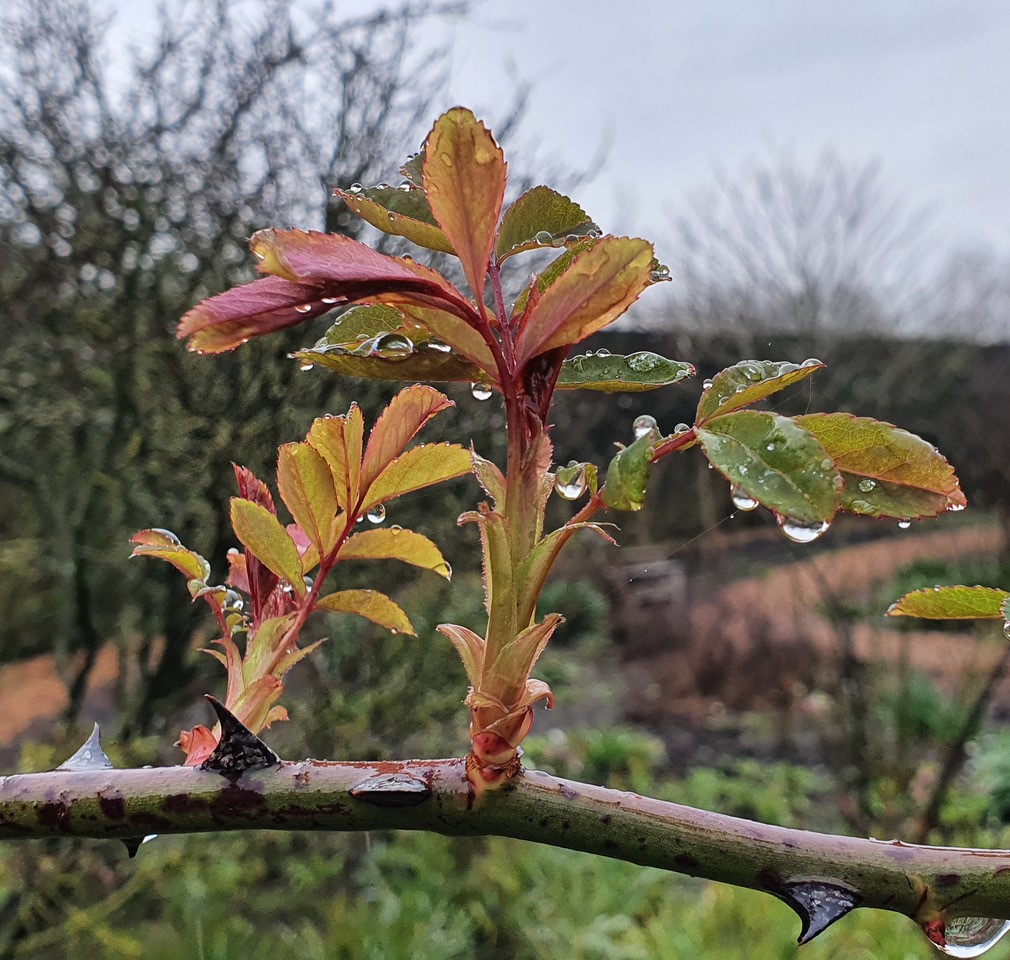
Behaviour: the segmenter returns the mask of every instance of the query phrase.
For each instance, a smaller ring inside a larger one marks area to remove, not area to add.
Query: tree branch
[[[791,904],[805,922],[801,939],[809,939],[855,905],[897,911],[942,932],[944,918],[959,916],[1010,918],[1010,851],[922,846],[828,835],[765,825],[601,787],[561,779],[536,771],[522,772],[504,787],[475,797],[461,759],[372,762],[288,761],[232,779],[196,768],[58,770],[46,773],[11,775],[0,779],[0,838],[21,839],[61,836],[128,839],[155,832],[164,834],[256,829],[351,831],[381,829],[426,830],[448,835],[499,835],[550,844],[769,892]],[[813,915],[826,902],[842,905],[826,918]]]

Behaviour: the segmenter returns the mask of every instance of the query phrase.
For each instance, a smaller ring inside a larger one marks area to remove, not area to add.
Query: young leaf
[[[186,576],[187,580],[196,580],[205,581],[210,575],[210,565],[202,556],[182,546],[178,538],[169,531],[155,528],[140,531],[131,537],[131,542],[136,544],[130,557],[145,556],[154,557],[165,560]]]
[[[301,571],[301,563],[296,545],[278,520],[276,516],[257,503],[239,498],[231,498],[231,518],[233,529],[242,544],[277,576],[286,580],[298,596],[304,596],[306,591]]]
[[[576,343],[608,325],[622,315],[649,284],[653,247],[646,240],[622,237],[606,237],[597,241],[574,257],[566,269],[538,296],[530,297],[522,317],[517,349],[519,360],[524,363],[534,356],[551,349]]]
[[[560,255],[548,264],[538,275],[534,275],[529,282],[522,290],[516,299],[513,312],[516,317],[521,317],[526,311],[530,298],[537,299],[562,275],[575,258],[596,244],[598,240],[586,238],[570,246]]]
[[[734,485],[750,497],[776,513],[785,520],[800,524],[814,524],[830,522],[839,507],[842,479],[821,443],[809,432],[790,419],[770,412],[740,411],[711,419],[706,427],[697,429],[696,434],[710,462]]]
[[[392,527],[365,531],[350,537],[341,549],[339,556],[340,560],[361,559],[396,559],[434,572],[447,579],[451,578],[451,570],[438,548],[430,539],[411,530]]]
[[[318,418],[313,422],[307,437],[308,443],[323,457],[330,469],[339,505],[346,511],[352,510],[357,504],[359,493],[359,474],[363,443],[364,424],[360,409],[353,402],[346,416],[329,416]]]
[[[712,378],[711,385],[704,390],[699,402],[696,419],[696,423],[700,425],[714,416],[720,416],[749,405],[798,382],[825,366],[817,360],[809,360],[801,364],[782,362],[749,360],[740,362],[725,369]]]
[[[409,156],[405,162],[400,166],[398,172],[416,187],[423,187],[423,175],[424,149],[423,145],[419,151]]]
[[[471,444],[470,452],[473,472],[484,491],[490,496],[495,506],[504,505],[506,492],[506,480],[500,468],[495,464],[477,454]]]
[[[435,219],[424,191],[409,185],[402,187],[377,186],[355,192],[336,190],[335,195],[340,197],[354,213],[384,233],[403,237],[416,244],[425,248],[451,254],[456,253]]]
[[[638,511],[643,504],[654,442],[654,437],[645,435],[617,454],[612,460],[608,468],[606,482],[602,492],[603,501],[609,508],[631,511]]]
[[[406,329],[404,316],[393,307],[380,304],[370,303],[351,306],[343,310],[332,325],[313,347],[318,350],[337,347],[355,348],[365,341],[390,333],[401,332],[405,335],[416,337],[416,331]]]
[[[377,420],[371,432],[363,458],[361,472],[361,485],[367,488],[390,462],[400,454],[425,423],[440,412],[455,405],[446,396],[431,387],[421,384],[416,384],[399,392],[389,403]]]
[[[387,465],[368,489],[363,498],[363,509],[412,491],[469,473],[471,469],[470,452],[457,444],[439,443],[409,449]]]
[[[485,372],[458,354],[434,348],[426,342],[414,343],[398,334],[374,341],[363,343],[350,350],[342,347],[308,348],[297,352],[292,356],[304,365],[323,367],[341,375],[369,379],[402,382],[471,382],[488,378]]]
[[[242,686],[253,682],[266,674],[268,665],[278,646],[294,620],[295,614],[291,613],[265,620],[250,636],[246,644],[245,655],[241,665],[240,677]],[[226,704],[233,703],[238,690],[233,693],[230,679]],[[284,675],[274,671],[279,678]]]
[[[340,591],[317,600],[317,607],[334,612],[351,613],[365,618],[392,631],[415,635],[415,631],[403,610],[385,594],[372,590],[355,589]]]
[[[423,180],[433,214],[461,261],[464,273],[477,301],[481,301],[496,228],[504,197],[507,169],[502,151],[488,130],[467,109],[456,107],[437,119],[424,145]]]
[[[470,684],[474,687],[479,685],[485,649],[485,640],[468,628],[452,624],[439,624],[437,630],[449,638],[462,660]]]
[[[327,291],[324,286],[305,283],[292,283],[276,277],[266,277],[231,289],[203,301],[183,315],[179,323],[176,336],[180,339],[189,338],[188,349],[202,353],[218,353],[234,349],[248,339],[297,325],[328,312],[337,303],[346,301]]]
[[[336,517],[338,506],[333,477],[325,459],[306,442],[281,445],[278,456],[277,479],[280,495],[298,526],[305,532],[322,557],[328,555],[334,547],[340,529]]]
[[[842,493],[842,510],[877,517],[912,518],[937,515],[945,510],[964,508],[966,502],[953,469],[945,458],[928,442],[913,434],[884,422],[843,413],[819,414],[799,416],[795,421],[812,433],[822,443],[844,478],[845,487]]]
[[[907,616],[928,619],[1004,619],[1004,613],[1002,607],[1010,597],[1010,592],[981,586],[946,586],[934,588],[928,588],[910,592],[891,605],[887,612],[887,616]]]
[[[485,661],[479,689],[480,693],[500,701],[511,708],[516,697],[524,694],[529,675],[557,627],[565,620],[560,614],[550,613],[539,623],[532,624],[502,648],[492,662]]]
[[[573,236],[599,235],[600,230],[580,206],[570,199],[545,186],[536,186],[522,194],[504,213],[498,235],[496,246],[496,259],[500,262],[515,254],[544,246],[536,237],[549,234],[549,243],[562,242]]]
[[[560,390],[590,390],[609,393],[614,392],[644,392],[675,383],[694,374],[695,368],[689,363],[669,360],[651,352],[638,352],[627,356],[590,354],[569,358],[564,361],[556,386]]]

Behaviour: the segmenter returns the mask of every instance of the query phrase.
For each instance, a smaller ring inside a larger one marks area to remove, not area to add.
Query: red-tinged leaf
[[[290,669],[324,643],[326,639],[321,639],[304,648],[293,650],[279,661],[273,673],[279,677],[283,677]]]
[[[264,724],[264,728],[270,728],[274,722],[286,722],[289,718],[288,711],[283,706],[275,705],[268,712]]]
[[[514,582],[515,566],[512,561],[512,549],[508,522],[504,515],[487,509],[487,504],[480,504],[477,511],[469,511],[459,516],[457,524],[476,523],[480,534],[482,551],[482,574],[486,608],[494,623],[499,624],[501,637],[514,636],[517,632],[517,593]]]
[[[496,259],[500,262],[508,257],[521,252],[541,248],[545,245],[563,244],[574,238],[581,238],[587,235],[599,235],[600,229],[577,203],[546,186],[536,186],[522,194],[504,213],[498,234],[496,246]]]
[[[178,744],[185,754],[184,766],[194,767],[200,765],[212,754],[218,743],[218,738],[210,729],[203,725],[198,725],[188,731],[181,731]]]
[[[353,289],[362,284],[372,285],[374,292],[396,286],[436,293],[441,284],[424,279],[407,267],[403,259],[381,253],[361,242],[346,236],[312,231],[267,229],[256,232],[250,240],[250,247],[259,261],[259,271],[291,281],[348,285]],[[350,295],[349,300],[361,299]]]
[[[521,328],[517,348],[520,362],[524,363],[534,356],[552,349],[577,343],[611,323],[623,314],[650,283],[653,248],[647,241],[633,238],[604,237],[575,256],[565,270],[538,296],[531,296],[520,322]]]
[[[246,548],[277,576],[288,581],[294,591],[300,597],[304,597],[306,590],[301,572],[301,563],[296,546],[284,528],[273,514],[259,504],[239,498],[231,498],[231,521],[236,535]]]
[[[302,573],[306,575],[320,563],[319,549],[311,542],[306,534],[297,523],[292,523],[284,527],[295,544],[300,556]],[[341,514],[336,518],[337,535],[342,532],[345,514]]]
[[[176,335],[180,339],[189,338],[189,349],[203,353],[219,353],[234,349],[250,338],[295,326],[330,311],[336,303],[347,302],[324,286],[306,283],[294,283],[275,277],[265,277],[231,289],[203,301],[186,313],[179,322]]]
[[[943,586],[910,592],[891,605],[887,612],[887,616],[905,616],[929,619],[1004,619],[1003,606],[1010,597],[1010,592],[982,586]]]
[[[280,495],[295,521],[316,548],[320,556],[328,555],[334,549],[341,525],[336,516],[338,506],[333,477],[327,463],[307,442],[284,444],[279,448],[277,478]],[[305,550],[299,550],[300,556]]]
[[[952,466],[930,443],[911,433],[884,422],[843,413],[807,414],[794,419],[819,439],[846,481],[842,496],[842,509],[862,515],[908,519],[937,515],[946,510],[960,510],[967,504]]]
[[[253,632],[247,641],[245,656],[242,666],[242,687],[249,684],[270,672],[275,673],[279,678],[282,674],[267,669],[279,645],[283,642],[294,619],[294,614],[291,613],[268,619]],[[234,702],[231,698],[226,702]]]
[[[436,573],[447,579],[451,578],[451,570],[435,543],[426,537],[413,531],[396,527],[364,531],[354,535],[346,541],[339,554],[339,560],[362,559],[396,559]]]
[[[437,630],[450,639],[462,661],[470,684],[474,687],[479,686],[485,647],[485,640],[466,627],[452,624],[439,624]]]
[[[818,360],[809,360],[801,364],[785,362],[745,360],[726,368],[712,378],[711,385],[704,390],[697,409],[696,423],[700,425],[715,416],[720,416],[750,405],[802,380],[826,366]]]
[[[479,689],[481,693],[492,697],[511,707],[516,697],[520,696],[533,668],[557,627],[565,620],[558,613],[547,614],[544,620],[527,627],[514,639],[502,647],[493,661],[485,660]]]
[[[276,702],[283,693],[284,685],[277,677],[269,674],[261,677],[245,688],[233,704],[227,706],[233,715],[253,733],[260,733],[266,725],[266,720]]]
[[[407,287],[398,287],[378,293],[369,299],[374,302],[392,305],[403,312],[403,308],[412,304],[421,307],[429,307],[448,311],[454,314],[476,329],[481,329],[482,320],[472,301],[466,297],[440,273],[411,259],[401,259],[400,262],[406,270],[414,274],[423,285],[415,288]]]
[[[335,195],[341,198],[355,214],[384,233],[403,237],[420,246],[445,253],[454,254],[455,250],[436,222],[424,191],[408,184],[408,188],[388,187],[372,187],[355,192],[336,190]]]
[[[339,505],[346,511],[352,511],[357,504],[359,493],[359,475],[363,446],[364,424],[361,410],[353,403],[346,416],[325,416],[314,421],[306,440],[323,458],[330,468]]]
[[[209,563],[198,554],[183,547],[177,537],[169,531],[156,528],[136,532],[130,541],[136,545],[130,557],[145,556],[158,558],[167,561],[186,576],[188,580],[206,580],[210,573]]]
[[[494,505],[504,505],[506,489],[506,480],[503,473],[497,465],[477,454],[471,444],[470,451],[473,471],[483,489],[492,499]]]
[[[240,498],[255,502],[266,508],[272,513],[276,514],[276,510],[271,493],[265,482],[256,477],[249,469],[232,463]]]
[[[252,593],[249,581],[246,555],[237,549],[228,551],[227,559],[229,564],[229,573],[225,583],[230,587],[248,594]]]
[[[406,446],[426,422],[440,412],[455,405],[444,395],[430,386],[416,384],[399,392],[390,402],[379,417],[371,431],[362,462],[361,475],[361,486],[366,489],[379,474]]]
[[[526,684],[524,694],[516,707],[530,707],[535,703],[541,700],[546,700],[546,705],[548,709],[553,709],[555,702],[554,696],[548,684],[541,680],[535,679],[529,679]]]
[[[406,615],[400,607],[386,595],[374,590],[344,590],[326,596],[317,601],[317,607],[326,610],[354,614],[365,618],[387,629],[397,632],[415,635],[415,631]]]
[[[498,376],[496,362],[487,343],[481,333],[455,313],[442,309],[422,306],[395,296],[380,299],[399,300],[396,308],[407,321],[419,324],[429,331],[434,338],[446,344],[455,352],[483,370],[495,381]]]
[[[465,108],[454,108],[437,119],[424,145],[423,180],[433,214],[461,261],[466,278],[477,300],[481,301],[497,225],[504,198],[507,170],[503,152],[488,130]]]
[[[254,624],[258,624],[267,614],[267,607],[278,583],[278,577],[253,556],[238,554],[242,559],[246,575],[247,591],[251,601]],[[240,498],[252,501],[267,509],[271,514],[277,514],[272,496],[266,484],[246,468],[233,464]],[[239,584],[235,584],[239,589],[243,589]]]
[[[387,465],[368,489],[361,500],[363,509],[416,490],[467,474],[471,471],[470,455],[466,449],[456,444],[440,443],[419,446],[406,451]]]

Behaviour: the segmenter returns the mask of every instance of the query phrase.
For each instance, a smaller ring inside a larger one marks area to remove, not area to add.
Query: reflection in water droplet
[[[829,529],[830,524],[826,522],[816,523],[808,523],[785,517],[778,517],[779,525],[784,535],[794,542],[802,544],[813,542]]]
[[[636,440],[646,436],[658,428],[657,422],[653,416],[647,414],[643,414],[635,418],[633,422],[633,433]]]
[[[1010,922],[999,919],[971,917],[959,917],[947,920],[944,935],[947,944],[939,949],[948,955],[959,958],[972,958],[980,956],[996,944],[1010,929]]]
[[[413,354],[413,344],[408,338],[401,335],[390,333],[377,338],[371,353],[389,360],[402,360]]]
[[[898,522],[899,529],[906,530],[911,526],[911,521],[908,519],[903,519]]]
[[[312,309],[312,304],[306,303],[295,306],[295,311],[302,314],[309,313]]]
[[[452,348],[448,344],[436,339],[431,339],[423,343],[423,346],[427,349],[441,353],[450,353]]]
[[[712,379],[705,379],[702,385],[704,390],[707,390],[712,387],[713,383]]]
[[[390,222],[394,222],[397,218],[395,213],[390,211],[387,215],[388,219]]]
[[[300,371],[306,372],[314,368],[312,363],[304,363],[299,366]]]
[[[370,523],[379,524],[383,522],[386,516],[386,510],[383,504],[380,503],[375,505],[369,509],[366,515]]]
[[[759,506],[759,502],[748,495],[740,488],[735,485],[731,487],[731,498],[734,505],[737,509],[744,511],[751,511],[755,509]]]
[[[1008,640],[1010,640],[1010,622],[1004,622],[1003,627],[1003,631],[1004,637]]]
[[[321,302],[325,304],[334,304],[338,303],[338,298],[334,297],[321,297]]]
[[[352,194],[358,194],[362,192],[364,188],[361,183],[355,182],[349,188],[348,192]]]
[[[965,508],[965,503],[952,503],[946,508],[948,512],[962,512]]]
[[[491,397],[493,390],[489,384],[478,382],[471,383],[471,393],[474,398],[481,401],[487,400]]]
[[[869,478],[864,478],[859,482],[858,487],[861,492],[868,493],[874,490],[876,486],[876,482]]]
[[[553,245],[553,237],[551,233],[547,231],[539,231],[534,238],[535,242],[541,245]]]
[[[587,489],[586,464],[572,460],[566,467],[558,468],[555,477],[555,490],[563,499],[574,500],[582,496]]]
[[[604,357],[602,358],[608,357],[611,355],[609,350],[601,348],[596,351],[595,355],[599,357]]]
[[[692,428],[686,423],[681,422],[676,425],[674,429],[674,434],[680,434],[688,432]]]
[[[808,358],[800,365],[803,367],[810,367],[822,365],[822,361],[816,358]]]
[[[667,281],[671,279],[669,267],[661,265],[651,271],[650,279],[653,283]]]

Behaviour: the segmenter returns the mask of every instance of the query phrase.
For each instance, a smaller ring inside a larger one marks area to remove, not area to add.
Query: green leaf
[[[418,245],[429,249],[451,254],[455,252],[450,242],[436,222],[425,192],[418,187],[400,187],[379,186],[357,191],[334,191],[354,213],[384,233],[403,237]]]
[[[524,313],[530,297],[535,290],[537,295],[543,294],[564,272],[576,256],[593,247],[597,241],[589,238],[569,247],[559,256],[552,261],[523,288],[516,300],[513,311],[514,316],[520,316]]]
[[[846,481],[842,496],[842,509],[858,514],[906,519],[937,515],[946,510],[959,510],[965,506],[966,500],[951,465],[930,443],[911,433],[884,422],[843,413],[819,413],[797,417],[796,421],[820,440]]]
[[[695,368],[689,363],[669,360],[654,353],[642,351],[627,356],[590,354],[570,358],[564,361],[557,383],[557,390],[590,390],[609,393],[614,392],[643,392],[676,383],[685,378],[694,374]]]
[[[600,229],[577,203],[546,186],[537,186],[523,193],[504,213],[498,233],[496,248],[496,258],[500,262],[510,256],[528,250],[539,249],[546,245],[556,245],[599,234]],[[541,236],[549,233],[549,240]],[[537,239],[539,234],[543,242]]]
[[[608,507],[621,510],[636,511],[640,509],[644,501],[645,491],[654,443],[654,437],[647,435],[640,438],[615,456],[608,467],[606,482],[602,491],[602,499]]]
[[[406,161],[399,167],[399,173],[416,186],[421,188],[423,184],[424,146],[420,150],[408,157]]]
[[[695,423],[701,424],[715,416],[721,416],[751,404],[798,382],[825,366],[820,361],[808,360],[801,364],[773,361],[747,360],[735,364],[725,369],[712,378],[711,385],[705,389],[700,399]]]
[[[409,338],[394,333],[371,341],[366,341],[353,349],[340,346],[320,348],[318,344],[311,348],[299,351],[293,355],[304,367],[317,365],[346,376],[388,381],[427,382],[472,382],[487,379],[487,374],[455,351],[447,351],[429,338],[416,344]]]
[[[785,521],[809,525],[830,522],[839,507],[842,479],[821,443],[809,432],[790,419],[770,412],[741,411],[712,419],[705,428],[696,428],[696,434],[709,460],[735,487],[777,514]]]
[[[131,537],[131,542],[136,544],[130,557],[145,556],[158,558],[168,562],[186,576],[188,580],[206,581],[211,571],[209,563],[200,555],[184,547],[175,535],[167,530],[152,528],[138,532]]]
[[[928,619],[1004,619],[1003,605],[1010,597],[1010,592],[982,586],[944,586],[913,591],[903,596],[887,610],[887,616],[907,616]]]
[[[451,624],[441,624],[436,628],[439,632],[448,637],[457,651],[464,665],[467,677],[471,685],[476,688],[479,684],[481,675],[485,648],[485,641],[470,629],[463,626]]]
[[[415,635],[415,631],[403,610],[385,594],[372,590],[351,589],[337,592],[326,596],[317,601],[317,607],[334,612],[351,613],[365,618],[381,626],[396,632]]]
[[[395,559],[434,572],[447,579],[451,579],[451,570],[435,543],[426,537],[411,530],[393,527],[361,532],[350,537],[341,550],[339,556],[340,560],[359,559]]]
[[[467,449],[455,444],[439,443],[418,446],[408,450],[389,463],[378,476],[363,496],[362,509],[366,510],[373,505],[434,484],[470,473],[472,468],[470,453]]]
[[[304,597],[306,590],[301,571],[301,562],[296,545],[274,514],[255,502],[232,497],[230,510],[232,526],[240,542],[275,575],[288,581],[299,597]]]
[[[306,442],[285,444],[280,447],[278,455],[277,481],[280,494],[294,520],[322,556],[326,556],[334,548],[340,527],[336,519],[338,505],[333,476],[325,459]]]

